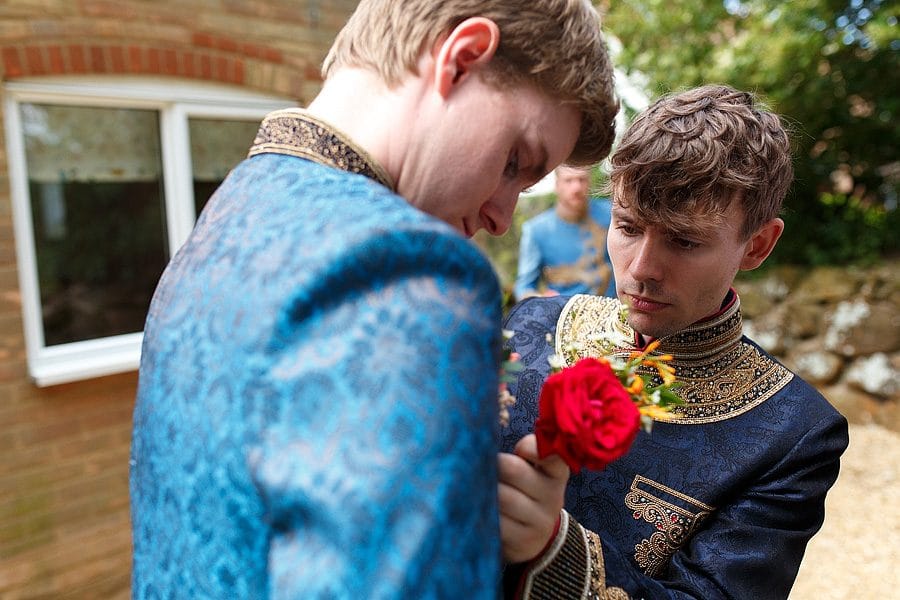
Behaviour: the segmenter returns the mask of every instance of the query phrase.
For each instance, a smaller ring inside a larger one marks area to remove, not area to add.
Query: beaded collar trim
[[[742,323],[739,298],[730,307],[712,319],[698,323],[674,335],[661,339],[656,354],[672,354],[677,379],[684,384],[676,391],[685,403],[672,411],[681,417],[674,421],[679,424],[699,424],[725,420],[751,410],[781,390],[794,377],[791,372],[742,338]],[[571,298],[564,307],[557,324],[556,353],[571,364],[582,358],[604,356],[608,347],[614,348],[611,354],[626,357],[635,349],[635,332],[622,318],[622,304],[617,300],[600,296],[578,295]]]
[[[394,191],[394,184],[390,176],[368,153],[353,142],[344,134],[332,126],[299,108],[292,108],[271,112],[264,118],[249,152],[248,157],[266,153],[282,154],[306,159],[324,165],[367,176]]]

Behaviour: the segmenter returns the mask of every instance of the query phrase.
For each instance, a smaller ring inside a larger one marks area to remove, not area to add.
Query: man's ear
[[[784,229],[784,223],[782,219],[778,218],[774,218],[763,225],[753,234],[747,244],[747,248],[740,264],[740,270],[751,270],[760,266],[773,250]]]
[[[495,22],[483,17],[473,17],[467,19],[454,28],[444,40],[435,50],[435,87],[442,96],[447,97],[455,85],[472,73],[473,69],[489,62],[493,57],[499,45],[500,37],[499,28]]]

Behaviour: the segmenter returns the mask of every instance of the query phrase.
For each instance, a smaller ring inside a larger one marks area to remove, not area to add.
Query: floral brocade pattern
[[[150,307],[144,334],[131,455],[131,511],[134,545],[132,595],[134,599],[169,598],[252,600],[260,598],[447,598],[464,588],[468,597],[495,600],[500,559],[497,500],[497,367],[501,301],[497,278],[481,251],[446,224],[417,210],[374,177],[360,176],[378,169],[326,128],[296,119],[296,136],[278,137],[279,116],[251,157],[236,166],[206,206],[189,238],[165,270]]]
[[[675,359],[670,363],[675,369],[677,378],[683,385],[676,392],[684,401],[684,405],[676,406],[672,412],[680,417],[677,421],[682,424],[700,424],[725,420],[746,412],[774,395],[791,381],[794,375],[783,366],[762,353],[757,347],[742,340],[742,321],[737,296],[733,304],[714,319],[696,324],[677,334],[662,339],[657,354],[671,354]],[[616,299],[578,294],[570,299],[560,315],[557,327],[557,354],[568,357],[573,355],[578,358],[604,356],[606,344],[613,344],[613,354],[626,356],[635,349],[635,332],[619,318],[621,305]],[[562,353],[563,348],[572,348],[573,353]],[[656,376],[653,383],[661,383]]]

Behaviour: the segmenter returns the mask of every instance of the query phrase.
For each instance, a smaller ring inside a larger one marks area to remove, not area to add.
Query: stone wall
[[[810,269],[779,267],[755,277],[751,273],[739,278],[735,286],[741,297],[746,333],[790,368],[816,387],[853,423],[876,423],[894,431],[900,431],[900,275],[900,259],[892,259],[871,268],[851,267],[825,267]]]

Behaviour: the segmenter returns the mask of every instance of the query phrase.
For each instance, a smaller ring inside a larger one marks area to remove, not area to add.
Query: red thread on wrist
[[[538,554],[530,560],[524,563],[520,563],[521,569],[519,574],[515,592],[513,598],[516,599],[521,599],[523,596],[525,582],[531,566],[543,556],[548,551],[555,541],[561,526],[561,513],[557,518],[552,534],[546,544]]]
[[[552,545],[556,538],[559,532],[561,524],[561,515],[558,515],[553,531],[549,539],[545,545],[542,549],[532,560],[533,561],[538,559],[542,557],[549,549]]]

